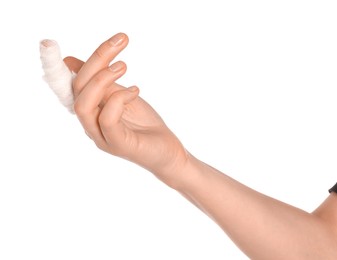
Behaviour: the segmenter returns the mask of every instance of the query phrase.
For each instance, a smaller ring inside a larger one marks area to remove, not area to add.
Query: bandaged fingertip
[[[61,55],[60,49],[56,41],[50,40],[44,40],[40,42],[40,56],[42,64],[43,69],[45,74],[44,74],[43,78],[52,90],[56,95],[61,103],[70,111],[68,112],[74,113],[73,105],[74,103],[74,99],[72,85],[73,78],[77,75],[70,71],[64,62]]]

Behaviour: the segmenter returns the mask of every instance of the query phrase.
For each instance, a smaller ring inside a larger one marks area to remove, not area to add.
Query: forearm
[[[174,188],[179,192],[186,197],[215,221],[244,253],[251,258],[256,259],[331,259],[336,259],[336,250],[337,246],[331,234],[320,218],[255,191],[247,187],[224,174],[191,156],[191,158],[181,174],[183,177],[181,182]]]

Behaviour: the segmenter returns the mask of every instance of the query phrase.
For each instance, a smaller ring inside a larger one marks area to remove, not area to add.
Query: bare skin
[[[337,193],[332,193],[314,212],[309,213],[262,194],[240,183],[192,156],[167,126],[161,118],[151,106],[138,96],[140,90],[136,87],[126,88],[114,82],[126,72],[126,66],[123,62],[119,61],[109,65],[123,49],[127,46],[128,38],[125,34],[120,33],[103,43],[85,63],[73,57],[65,57],[65,62],[70,69],[78,73],[73,85],[75,100],[75,112],[86,133],[100,149],[113,155],[121,157],[137,164],[149,170],[159,179],[180,193],[214,220],[243,252],[252,259],[297,259],[323,259],[328,260],[337,259]]]

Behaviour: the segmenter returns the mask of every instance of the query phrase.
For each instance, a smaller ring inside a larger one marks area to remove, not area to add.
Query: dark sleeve
[[[337,182],[329,191],[329,193],[333,192],[337,193]]]

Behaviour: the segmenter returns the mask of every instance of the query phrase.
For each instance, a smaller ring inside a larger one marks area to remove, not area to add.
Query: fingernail
[[[45,40],[40,41],[40,45],[44,47],[48,47],[47,48],[49,47],[54,46],[57,44],[56,41],[47,39],[43,39]]]
[[[123,67],[122,63],[121,62],[117,62],[113,64],[108,68],[113,72],[117,72],[120,71]]]
[[[120,33],[112,37],[109,41],[115,46],[117,46],[121,44],[125,38],[125,35],[122,33]]]
[[[126,88],[128,89],[128,91],[134,92],[138,90],[138,87],[137,86],[134,86]]]

